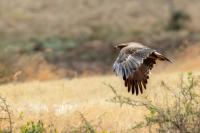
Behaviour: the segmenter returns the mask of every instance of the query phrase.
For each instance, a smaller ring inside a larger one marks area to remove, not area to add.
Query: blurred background
[[[177,128],[181,129],[180,132],[199,132],[199,122],[200,106],[199,88],[200,78],[199,74],[200,70],[200,0],[0,0],[0,133],[9,133],[13,132],[20,133],[69,133],[73,132],[110,133],[131,133],[130,129],[133,129],[135,124],[138,128],[141,121],[148,121],[152,127],[152,122],[157,122],[155,129],[158,127],[158,132],[178,132]],[[136,96],[128,93],[122,79],[115,76],[112,70],[112,65],[118,55],[119,51],[114,51],[113,46],[119,43],[131,42],[130,41],[139,42],[157,50],[167,56],[173,63],[167,63],[160,62],[156,65],[148,82],[147,88],[142,95]],[[130,103],[139,100],[142,104],[146,101],[150,108],[138,107],[138,104]],[[126,101],[132,106],[125,105],[120,101],[120,105],[114,100],[119,99]],[[149,128],[145,128],[138,132],[150,132]],[[171,120],[173,130],[169,130],[169,120]],[[162,126],[159,122],[157,118],[167,125]],[[159,105],[155,110],[152,105]],[[166,130],[159,130],[166,126]],[[161,111],[161,116],[157,115]]]
[[[200,15],[199,11],[200,7],[200,0],[41,0],[37,1],[33,0],[0,0],[0,83],[7,83],[13,81],[42,80],[65,78],[70,78],[82,76],[87,76],[99,74],[108,74],[112,73],[112,64],[117,56],[118,52],[113,50],[112,46],[119,43],[133,41],[137,41],[160,51],[176,62],[170,69],[172,70],[176,69],[181,71],[198,69],[200,62]]]

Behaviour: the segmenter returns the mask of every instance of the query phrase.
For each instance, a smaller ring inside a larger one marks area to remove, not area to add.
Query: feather
[[[131,88],[131,83],[129,78],[128,80],[128,92],[130,92]]]
[[[148,82],[150,70],[151,70],[156,62],[157,58],[159,60],[171,61],[170,60],[155,50],[138,43],[132,42],[124,44],[119,44],[118,46],[121,50],[119,54],[119,55],[114,63],[113,67],[113,71],[118,75],[123,77],[124,83],[125,86],[128,87],[128,92],[130,92],[132,88],[132,94],[136,94],[137,96],[140,92],[142,95],[143,91],[143,88],[146,89],[146,86]]]
[[[134,94],[135,90],[134,86],[135,84],[133,79],[132,84],[132,94]]]
[[[136,80],[134,87],[136,91],[136,95],[140,94],[139,93],[137,81]]]
[[[146,89],[146,84],[144,80],[142,82],[143,87]]]
[[[143,93],[143,89],[141,83],[142,82],[138,82],[138,84],[140,89],[141,95]]]

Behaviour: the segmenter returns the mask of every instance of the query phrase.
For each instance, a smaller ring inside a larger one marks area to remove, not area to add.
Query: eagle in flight
[[[126,87],[128,87],[128,92],[132,92],[132,94],[134,94],[138,95],[140,91],[141,95],[143,92],[143,88],[146,89],[147,80],[149,79],[149,73],[151,69],[152,69],[154,64],[156,64],[156,60],[167,61],[171,62],[169,59],[155,50],[143,45],[139,43],[133,42],[128,42],[130,43],[125,43],[119,44],[115,46],[116,49],[120,49],[120,52],[118,56],[113,65],[113,70],[116,74],[117,75],[122,76]]]

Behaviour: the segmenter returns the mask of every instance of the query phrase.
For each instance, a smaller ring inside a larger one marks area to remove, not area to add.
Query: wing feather
[[[146,80],[142,80],[142,84],[144,88],[145,90],[146,88],[146,84],[148,83],[144,81]]]
[[[137,96],[140,92],[142,95],[143,91],[143,88],[146,89],[147,80],[149,79],[149,73],[151,69],[152,69],[154,64],[156,64],[156,58],[153,57],[155,52],[155,50],[146,47],[142,48],[141,47],[139,48],[132,48],[121,50],[121,51],[118,57],[114,63],[113,65],[113,69],[116,73],[117,75],[122,76],[124,81],[124,85],[128,87],[128,92],[132,92],[132,94],[136,94]]]
[[[134,94],[135,90],[134,85],[134,81],[132,81],[132,94]]]
[[[130,92],[131,88],[131,81],[132,80],[128,79],[128,92]]]
[[[137,96],[139,93],[139,91],[137,81],[136,81],[134,85],[135,86],[136,94]]]

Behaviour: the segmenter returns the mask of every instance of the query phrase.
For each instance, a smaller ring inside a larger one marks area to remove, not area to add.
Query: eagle
[[[120,52],[118,56],[113,65],[113,70],[116,74],[117,75],[122,77],[124,81],[125,86],[128,88],[128,92],[132,92],[132,94],[136,94],[137,96],[140,92],[142,94],[144,89],[146,89],[147,81],[149,79],[149,75],[150,71],[153,67],[157,60],[171,62],[167,57],[160,53],[155,50],[143,45],[143,44],[135,42],[130,42],[128,43],[124,43],[114,46],[115,48],[120,50]]]

